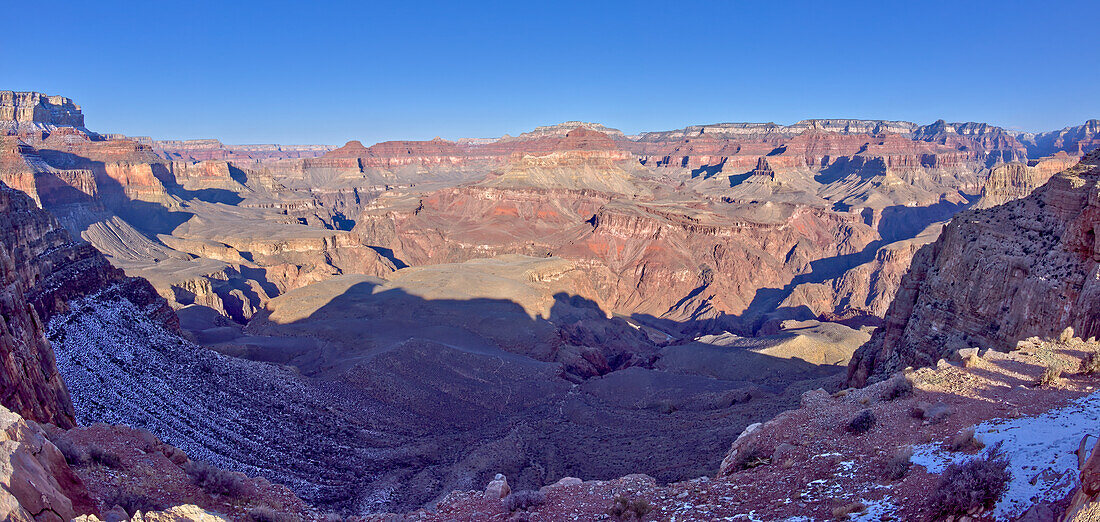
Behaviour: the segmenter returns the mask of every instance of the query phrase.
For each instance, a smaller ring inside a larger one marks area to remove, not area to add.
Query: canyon
[[[599,517],[617,495],[646,498],[658,518],[703,519],[749,513],[770,521],[805,514],[826,518],[838,504],[863,503],[867,516],[923,517],[927,508],[910,497],[933,482],[942,442],[970,425],[1006,416],[979,400],[989,395],[1017,404],[1016,418],[1035,418],[1077,399],[1092,416],[1094,376],[1075,376],[1052,388],[1019,390],[1003,383],[1034,380],[1052,360],[1071,368],[1097,347],[1096,284],[1100,121],[1046,133],[1019,133],[983,123],[819,119],[792,124],[728,123],[630,135],[600,124],[573,121],[499,138],[312,145],[234,145],[215,140],[165,140],[92,132],[72,99],[3,90],[0,99],[0,263],[3,275],[0,382],[4,421],[37,447],[34,473],[52,476],[50,497],[67,515],[107,515],[110,490],[121,480],[159,488],[136,470],[152,465],[166,476],[163,499],[240,520],[262,507],[307,519],[355,515],[371,519],[508,520],[512,515],[484,487],[542,490],[547,503],[530,515],[539,520]],[[928,444],[924,470],[876,489],[858,478],[882,466],[895,446]],[[202,461],[247,482],[242,503],[190,489],[186,469]],[[117,473],[70,463],[55,450],[100,441],[121,455]],[[841,424],[865,408],[890,421],[878,443],[853,442]],[[932,427],[906,418],[908,407],[943,401],[960,413]],[[807,485],[840,478],[779,506],[764,484]],[[1042,498],[1065,511],[1069,496],[1093,494],[1043,482]],[[900,376],[916,386],[912,396],[883,398]],[[738,454],[753,443],[764,464],[741,469]],[[34,520],[30,495],[12,494]],[[997,505],[1015,518],[1027,510]],[[1052,341],[1069,326],[1076,335]]]

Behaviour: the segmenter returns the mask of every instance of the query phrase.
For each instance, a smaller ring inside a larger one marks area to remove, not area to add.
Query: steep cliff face
[[[918,252],[886,316],[885,323],[855,355],[849,368],[849,384],[860,386],[908,366],[928,366],[955,349],[971,347],[1008,349],[1017,341],[1031,336],[1050,337],[1070,325],[1082,337],[1100,336],[1100,310],[1095,305],[1100,297],[1100,246],[1095,239],[1100,223],[1100,152],[1092,152],[1077,165],[1058,174],[1026,198],[987,209],[969,211],[956,216],[937,241]]]
[[[84,127],[84,119],[79,106],[74,104],[71,99],[60,96],[53,96],[35,92],[0,91],[0,128],[19,131],[30,131],[43,130],[58,126]]]
[[[1054,174],[1072,166],[1078,161],[1078,157],[1069,155],[1064,152],[1060,152],[1052,156],[1033,161],[1023,162],[1012,162],[999,165],[991,170],[982,188],[981,197],[978,206],[984,208],[996,206],[1029,195],[1032,191],[1046,183]]]

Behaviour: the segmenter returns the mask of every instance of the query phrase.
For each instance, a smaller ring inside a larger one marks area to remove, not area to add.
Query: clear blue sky
[[[50,2],[48,7],[23,0],[25,6],[10,16],[0,43],[0,89],[33,90],[69,96],[82,106],[92,130],[169,138],[217,137],[228,143],[316,143],[495,136],[567,120],[597,121],[630,133],[728,121],[790,122],[815,117],[904,119],[924,123],[938,119],[983,121],[1024,130],[1050,130],[1100,117],[1100,2],[1023,2],[955,0],[948,2],[565,2],[322,2],[297,4],[274,2]]]

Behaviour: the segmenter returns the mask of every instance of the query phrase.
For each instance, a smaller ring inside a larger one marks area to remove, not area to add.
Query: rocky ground
[[[610,481],[567,480],[542,488],[543,502],[525,511],[505,509],[497,490],[456,492],[432,509],[401,515],[377,515],[372,520],[614,520],[609,511],[618,497],[648,502],[647,520],[931,520],[940,506],[929,503],[947,463],[974,459],[997,444],[1009,461],[1007,489],[991,509],[971,513],[970,520],[1052,520],[1066,508],[1079,481],[1078,474],[1088,447],[1083,443],[1100,422],[1100,376],[1078,372],[1083,359],[1100,350],[1100,343],[1080,341],[1044,342],[1036,339],[1007,354],[991,350],[967,352],[954,362],[942,361],[938,367],[906,372],[877,385],[830,394],[822,390],[806,392],[801,406],[745,431],[732,446],[717,477],[707,477],[661,486],[648,476],[634,475]],[[876,420],[868,431],[855,435],[846,426],[863,411],[870,411]],[[1066,369],[1058,380],[1037,386],[1045,369],[1057,365]],[[957,441],[972,428],[978,445],[958,447]],[[900,382],[912,383],[911,391]]]

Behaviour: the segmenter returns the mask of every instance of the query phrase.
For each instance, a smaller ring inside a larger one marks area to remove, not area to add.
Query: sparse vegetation
[[[233,497],[238,497],[244,493],[246,479],[242,475],[218,468],[201,461],[188,461],[184,467],[185,471],[196,484],[208,493]]]
[[[913,391],[913,383],[905,375],[897,375],[887,381],[882,399],[886,401],[891,401],[909,396]]]
[[[929,424],[938,424],[952,414],[951,407],[945,403],[941,402],[934,404],[934,405],[922,402],[913,407],[910,411],[910,415],[915,418],[924,420]]]
[[[121,507],[130,517],[139,511],[146,513],[152,511],[159,511],[165,508],[163,504],[141,493],[129,489],[119,488],[106,496],[102,499],[104,510],[109,510],[117,506]]]
[[[72,441],[66,438],[59,438],[53,442],[64,457],[69,465],[76,467],[87,465],[89,461],[87,453],[74,444]]]
[[[980,450],[984,448],[985,444],[975,437],[975,428],[971,427],[965,429],[954,435],[950,441],[949,446],[952,451],[972,452]]]
[[[281,513],[269,507],[259,507],[252,509],[249,513],[249,519],[254,522],[301,522],[301,517],[291,514]]]
[[[1094,351],[1088,353],[1081,363],[1079,372],[1087,375],[1100,374],[1100,352]]]
[[[650,503],[644,498],[629,499],[622,495],[617,495],[606,512],[615,520],[627,520],[634,518],[641,521],[652,509]]]
[[[908,447],[903,447],[897,449],[893,456],[888,460],[884,470],[884,476],[890,480],[900,480],[906,475],[911,466],[911,460],[913,453],[912,449]]]
[[[93,463],[108,467],[109,468],[116,469],[121,466],[121,460],[118,455],[110,452],[98,445],[91,445],[87,452],[88,460]]]
[[[735,471],[741,471],[769,464],[771,463],[770,454],[757,444],[750,443],[739,450],[734,459],[732,467]]]
[[[1035,384],[1036,387],[1049,387],[1057,384],[1062,374],[1062,369],[1060,365],[1056,364],[1051,364],[1050,366],[1046,367],[1041,375]]]
[[[959,516],[973,513],[979,510],[992,508],[1007,488],[1011,475],[1007,468],[1009,463],[1007,458],[1001,451],[999,443],[984,455],[962,463],[953,463],[947,467],[929,499],[930,506],[940,517]]]
[[[865,504],[859,501],[836,507],[831,511],[835,519],[841,521],[849,520],[852,514],[861,513],[867,509]]]
[[[865,433],[870,430],[875,426],[877,420],[872,410],[868,409],[864,409],[857,416],[850,420],[846,427],[846,430],[851,433],[859,435]]]
[[[545,493],[535,490],[522,490],[513,492],[506,496],[502,501],[505,509],[510,512],[519,511],[526,511],[539,506],[545,501]]]

